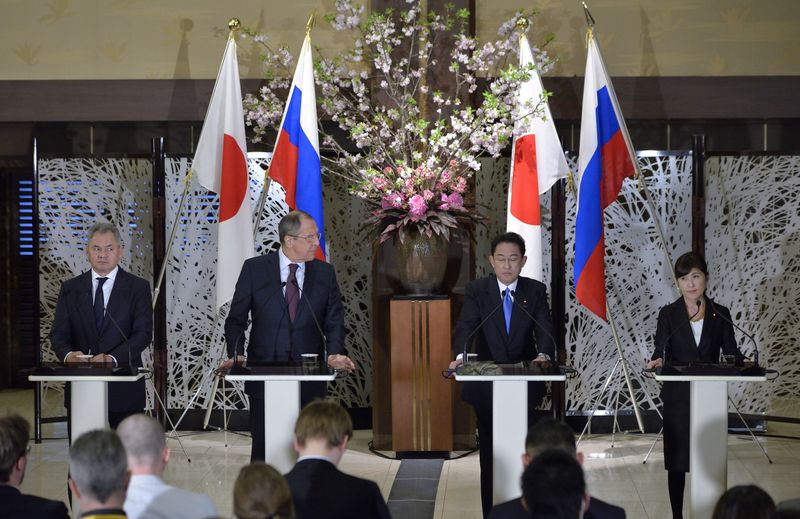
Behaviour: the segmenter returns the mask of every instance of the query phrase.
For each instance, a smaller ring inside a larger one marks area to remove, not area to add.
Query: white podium
[[[456,372],[455,379],[460,382],[493,382],[493,503],[498,504],[521,496],[520,479],[523,470],[521,455],[525,449],[525,440],[528,428],[527,411],[528,405],[527,382],[563,382],[567,377],[563,374],[543,374],[541,370],[534,368],[506,367],[502,365],[497,365],[499,373],[485,374],[462,374]]]
[[[48,366],[50,372],[38,371],[32,371],[27,380],[34,382],[71,382],[70,417],[71,442],[89,430],[108,428],[108,382],[135,382],[144,377],[146,373],[128,374],[119,374],[109,367],[86,364],[73,366],[63,366],[56,364]]]
[[[300,382],[328,382],[335,379],[335,373],[317,369],[308,369],[299,365],[295,366],[249,366],[250,374],[225,374],[224,378],[229,381],[264,382],[264,428],[265,456],[266,462],[272,465],[282,474],[287,473],[295,464],[295,454],[293,449],[294,429],[300,410]]]
[[[766,375],[750,375],[724,374],[724,369],[718,374],[689,374],[688,369],[686,373],[676,374],[656,374],[655,379],[661,382],[690,382],[691,391],[690,404],[690,518],[695,519],[711,518],[716,501],[727,490],[727,478],[728,382],[766,382]]]

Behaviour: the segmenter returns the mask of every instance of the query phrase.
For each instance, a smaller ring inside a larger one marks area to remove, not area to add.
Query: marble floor
[[[634,434],[617,434],[613,443],[610,435],[587,438],[578,446],[586,458],[584,466],[590,492],[599,498],[624,507],[629,518],[657,519],[670,517],[661,444],[657,444],[646,464],[641,463],[655,436]],[[232,517],[231,489],[239,470],[249,459],[249,437],[229,432],[181,432],[180,439],[170,438],[168,443],[173,453],[165,477],[169,483],[209,495],[223,517]],[[770,465],[759,448],[748,437],[730,434],[729,439],[728,485],[759,484],[777,501],[800,496],[800,440],[776,437],[760,438],[774,463]],[[478,458],[476,454],[443,462],[433,514],[434,519],[480,519]],[[67,445],[65,423],[44,425],[44,437],[51,438],[33,447],[22,491],[55,499],[66,499]],[[376,481],[387,499],[401,462],[377,456],[368,450],[371,431],[357,431],[340,466],[343,471]],[[32,391],[0,390],[0,413],[17,412],[33,421]],[[770,424],[769,432],[800,437],[800,426]]]

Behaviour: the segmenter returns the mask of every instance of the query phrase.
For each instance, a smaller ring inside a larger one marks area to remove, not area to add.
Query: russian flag
[[[603,211],[618,197],[624,178],[634,176],[635,159],[625,123],[599,49],[591,33],[588,40],[588,51],[584,86],[579,155],[579,178],[575,246],[574,280],[578,301],[599,317],[606,320],[606,302],[604,260],[604,222]]]
[[[541,80],[537,72],[533,71],[531,78],[520,85],[517,100],[520,106],[534,108],[543,103],[544,118],[534,117],[525,117],[518,120],[515,124],[508,197],[507,216],[507,231],[519,233],[525,241],[527,261],[521,272],[523,276],[542,281],[542,248],[540,203],[539,196],[545,193],[560,179],[568,176],[569,168],[561,146],[547,101],[543,96],[544,91]],[[520,66],[524,67],[534,63],[529,41],[523,32],[520,36]]]
[[[232,298],[238,277],[245,260],[255,255],[253,235],[252,209],[250,196],[244,118],[235,39],[231,36],[228,41],[192,163],[199,185],[219,194],[218,239],[216,286],[216,304],[217,310]]]
[[[326,244],[324,232],[321,167],[319,149],[315,88],[310,36],[308,33],[304,40],[277,139],[269,169],[269,177],[282,185],[286,193],[285,200],[290,209],[306,211],[314,218],[321,236],[316,258],[325,262],[326,256]]]

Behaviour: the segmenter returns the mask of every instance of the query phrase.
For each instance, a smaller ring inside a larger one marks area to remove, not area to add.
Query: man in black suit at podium
[[[118,267],[124,251],[119,231],[115,225],[105,222],[98,222],[91,227],[88,233],[86,251],[91,270],[62,283],[50,335],[51,344],[58,358],[66,363],[90,361],[118,365],[130,365],[134,368],[142,366],[141,353],[153,340],[152,298],[149,282]],[[132,383],[108,383],[108,411],[109,423],[113,429],[126,417],[143,411],[145,406],[145,383],[143,379]],[[68,391],[66,405],[70,405]]]
[[[238,279],[225,325],[225,330],[229,359],[220,366],[224,369],[232,367],[235,355],[237,362],[244,362],[244,337],[249,315],[252,320],[246,358],[250,361],[300,361],[302,353],[328,354],[327,363],[334,368],[352,371],[355,365],[344,353],[344,318],[341,296],[334,269],[330,264],[314,259],[319,243],[319,231],[313,217],[302,211],[292,211],[279,222],[280,247],[279,251],[246,260]],[[244,385],[250,401],[250,423],[252,438],[251,461],[264,460],[264,402],[263,383],[249,381]],[[325,382],[307,382],[301,384],[301,405],[326,396],[327,387]]]
[[[516,233],[507,232],[492,240],[490,262],[495,274],[473,281],[467,285],[462,310],[453,335],[453,347],[458,358],[449,365],[453,370],[462,363],[461,353],[468,348],[468,341],[473,340],[478,361],[493,361],[499,363],[514,363],[522,361],[532,361],[541,365],[549,363],[555,356],[556,347],[545,285],[537,280],[519,276],[526,261],[524,239]],[[484,516],[488,515],[493,500],[492,387],[491,382],[468,382],[461,385],[462,399],[471,405],[475,411],[480,441],[481,497]],[[545,393],[545,383],[528,383],[529,424]]]

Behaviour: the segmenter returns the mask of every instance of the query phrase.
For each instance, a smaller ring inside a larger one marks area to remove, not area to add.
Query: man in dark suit
[[[584,458],[582,453],[576,451],[575,436],[571,428],[564,423],[550,418],[544,418],[529,429],[526,437],[525,452],[522,456],[523,467],[528,467],[532,460],[544,452],[550,450],[560,450],[576,458],[579,464],[583,466]],[[626,515],[624,509],[589,496],[588,508],[583,515],[583,519],[624,519]],[[523,502],[522,497],[493,506],[488,519],[522,519],[530,517],[529,512]]]
[[[464,304],[453,335],[453,348],[458,356],[450,365],[451,370],[457,368],[462,362],[461,354],[468,346],[467,342],[472,339],[478,360],[505,363],[531,361],[544,366],[555,357],[555,344],[545,284],[519,275],[526,261],[524,238],[512,232],[500,235],[492,241],[489,259],[495,274],[473,281],[466,287]],[[488,515],[493,500],[492,419],[492,385],[487,382],[469,382],[461,385],[462,398],[475,409],[480,440],[481,496],[484,516]],[[530,383],[528,387],[529,423],[545,393],[544,383]]]
[[[19,489],[24,477],[28,459],[28,444],[30,429],[28,422],[21,416],[14,414],[0,418],[0,504],[0,519],[16,519],[22,517],[33,519],[69,519],[69,514],[64,503],[35,496],[22,494]]]
[[[294,502],[297,519],[314,519],[322,517],[329,519],[388,519],[391,515],[376,483],[343,473],[337,467],[346,449],[353,430],[352,422],[346,410],[333,401],[315,401],[304,407],[296,421],[294,447],[299,456],[297,463],[286,476]]]
[[[86,251],[91,270],[62,283],[50,335],[51,344],[58,358],[67,363],[87,361],[119,365],[131,365],[133,369],[142,366],[141,353],[152,342],[152,297],[148,281],[127,272],[118,266],[124,252],[119,231],[113,224],[102,222],[93,225],[89,230]],[[145,404],[145,383],[143,379],[133,383],[109,383],[108,388],[109,423],[113,429],[127,416],[143,411]]]
[[[292,211],[279,222],[280,249],[276,252],[246,260],[236,285],[225,327],[229,359],[222,364],[222,369],[233,366],[235,354],[237,362],[250,361],[300,361],[303,353],[314,353],[321,356],[327,350],[327,364],[335,369],[354,370],[354,364],[344,353],[345,330],[341,296],[334,269],[330,264],[313,259],[319,244],[319,231],[312,217],[303,211]],[[263,383],[249,382],[244,386],[250,400],[250,422],[252,437],[251,461],[264,460],[264,408]],[[325,382],[301,383],[301,405],[326,396],[327,388]],[[242,355],[244,349],[244,335],[249,315],[252,321],[246,357]]]
[[[526,467],[521,479],[523,498],[529,509],[527,517],[539,519],[581,519],[588,506],[585,480],[582,468],[574,457],[560,450],[554,449],[543,452]]]

